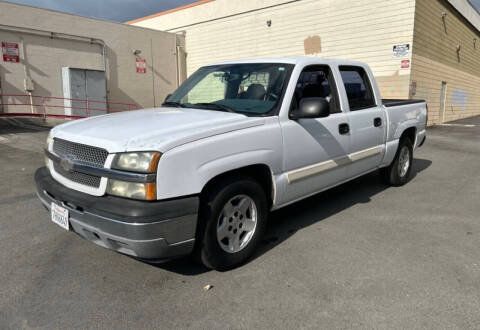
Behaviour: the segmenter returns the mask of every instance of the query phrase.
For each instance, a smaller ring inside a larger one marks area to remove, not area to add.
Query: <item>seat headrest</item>
[[[244,98],[250,99],[261,100],[264,98],[266,91],[263,85],[255,83],[249,86],[245,94],[246,97]]]

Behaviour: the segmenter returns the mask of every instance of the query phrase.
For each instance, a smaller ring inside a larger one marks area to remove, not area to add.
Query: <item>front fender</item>
[[[161,156],[157,172],[157,199],[165,199],[183,196],[199,194],[207,183],[218,175],[247,166],[262,164],[268,166],[273,174],[281,172],[282,156],[282,139],[278,122],[271,125],[263,125],[216,136],[186,144],[170,150]]]

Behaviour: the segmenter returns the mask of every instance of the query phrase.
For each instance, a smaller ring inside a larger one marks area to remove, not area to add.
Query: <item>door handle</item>
[[[346,123],[343,123],[339,124],[339,133],[343,135],[348,134],[350,130],[349,125]]]
[[[378,117],[374,119],[374,126],[376,127],[380,127],[382,124],[382,119],[379,117]]]

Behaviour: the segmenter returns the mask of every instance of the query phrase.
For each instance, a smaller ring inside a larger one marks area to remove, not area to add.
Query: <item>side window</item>
[[[346,66],[340,66],[340,71],[348,98],[350,109],[352,111],[354,111],[372,107],[376,105],[370,82],[368,77],[364,69],[360,67]]]
[[[290,111],[297,110],[300,102],[303,98],[321,97],[326,99],[330,105],[330,113],[337,113],[341,112],[338,101],[338,96],[333,75],[329,67],[324,65],[313,65],[305,68],[300,75],[296,87],[292,102]]]

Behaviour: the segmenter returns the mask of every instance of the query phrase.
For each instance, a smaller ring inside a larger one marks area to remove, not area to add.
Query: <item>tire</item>
[[[386,183],[393,186],[401,186],[408,182],[410,177],[413,163],[413,148],[412,143],[409,138],[402,138],[399,143],[398,149],[396,153],[395,157],[392,163],[387,167],[381,169],[381,173]]]
[[[266,228],[268,213],[268,204],[264,189],[257,181],[248,177],[237,177],[219,181],[201,197],[201,201],[195,251],[195,258],[208,268],[222,271],[231,269],[244,263],[249,259],[262,239]]]

